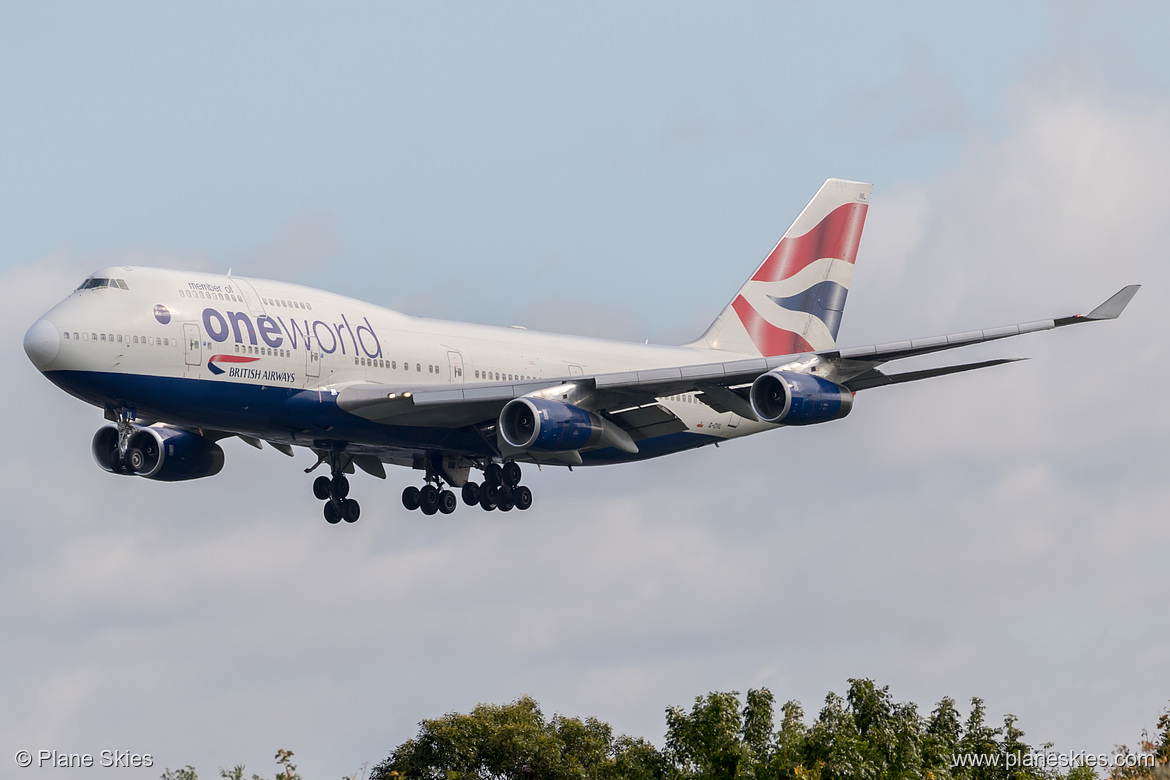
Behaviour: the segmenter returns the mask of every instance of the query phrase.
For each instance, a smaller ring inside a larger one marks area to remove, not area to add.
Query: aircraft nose
[[[23,343],[24,349],[31,362],[39,369],[43,369],[55,359],[60,349],[60,334],[56,326],[51,322],[45,319],[38,319],[26,332]]]

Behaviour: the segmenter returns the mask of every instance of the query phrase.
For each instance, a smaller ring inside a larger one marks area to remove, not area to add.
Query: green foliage
[[[666,709],[666,745],[661,751],[644,739],[614,735],[610,726],[594,718],[544,717],[536,701],[526,696],[506,705],[479,704],[470,714],[453,713],[421,722],[418,736],[405,742],[371,772],[372,780],[1099,780],[1093,766],[1078,766],[1065,774],[1029,766],[1034,755],[1014,715],[1006,715],[1001,728],[988,726],[984,701],[974,697],[965,722],[952,698],[944,697],[926,718],[913,703],[895,703],[888,690],[867,679],[851,679],[845,696],[829,693],[815,721],[807,726],[801,705],[793,700],[782,705],[777,728],[773,693],[764,688],[750,690],[742,704],[738,692],[715,692],[696,698],[689,711],[677,706]],[[1168,708],[1159,718],[1155,735],[1144,731],[1136,752],[1119,745],[1117,756],[1132,759],[1113,769],[1107,780],[1170,780],[1170,712]],[[288,749],[275,755],[279,770],[273,780],[301,780]],[[162,780],[198,780],[194,767],[163,771]],[[245,780],[243,765],[219,772],[223,780]],[[957,756],[982,757],[982,763],[956,764]]]
[[[175,770],[165,769],[161,776],[161,780],[199,780],[193,766],[189,765],[183,768]]]
[[[302,780],[296,770],[296,766],[292,762],[293,752],[286,749],[278,749],[275,759],[281,770],[275,775],[274,780]],[[189,765],[183,769],[175,770],[165,769],[160,780],[198,780],[194,767]],[[241,764],[230,769],[220,768],[220,775],[223,780],[245,780],[244,775],[245,767]],[[253,774],[251,780],[265,780],[257,774]]]
[[[1114,753],[1117,758],[1122,759],[1110,775],[1110,780],[1170,780],[1170,707],[1161,714],[1156,726],[1158,730],[1153,736],[1147,731],[1143,731],[1138,750],[1133,751],[1126,745],[1120,745]],[[1123,759],[1140,757],[1144,760],[1139,766]]]
[[[624,765],[646,777],[656,777],[651,745],[626,738],[615,742],[610,726],[593,718],[581,719],[556,716],[546,721],[537,703],[530,697],[525,696],[508,705],[479,705],[469,714],[451,713],[441,718],[422,721],[419,736],[400,745],[388,759],[374,768],[370,780],[380,780],[398,775],[413,778],[443,780],[450,778],[545,778],[552,780],[619,776],[614,774],[619,750],[628,750],[632,754],[623,758]]]

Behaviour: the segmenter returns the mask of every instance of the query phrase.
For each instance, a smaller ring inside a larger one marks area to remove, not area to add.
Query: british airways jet
[[[137,267],[112,267],[96,272],[28,329],[23,346],[32,363],[60,389],[101,409],[111,424],[98,430],[92,441],[92,456],[106,472],[166,481],[211,477],[224,467],[220,439],[235,436],[260,449],[263,442],[288,455],[307,447],[330,474],[317,477],[312,487],[329,523],[355,522],[361,513],[346,477],[358,470],[385,479],[385,463],[417,469],[423,485],[406,487],[401,496],[406,509],[448,514],[457,508],[456,487],[466,504],[504,511],[530,508],[533,492],[521,482],[523,464],[578,466],[652,458],[784,426],[826,423],[850,414],[857,391],[1011,362],[999,359],[898,373],[881,370],[890,361],[1057,327],[1118,317],[1139,287],[1127,286],[1087,314],[886,344],[842,349],[835,344],[870,198],[871,184],[832,179],[826,182],[741,289],[700,338],[682,346],[656,346],[417,318],[308,287],[253,278]]]

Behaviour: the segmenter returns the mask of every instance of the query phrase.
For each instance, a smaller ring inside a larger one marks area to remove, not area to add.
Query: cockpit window
[[[91,277],[83,281],[76,290],[80,290],[104,288],[110,288],[128,290],[128,286],[124,280],[118,279],[114,279]]]

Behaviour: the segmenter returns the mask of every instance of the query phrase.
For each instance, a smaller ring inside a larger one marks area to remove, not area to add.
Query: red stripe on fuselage
[[[812,229],[800,236],[783,238],[753,276],[751,280],[770,282],[789,278],[820,258],[836,258],[854,264],[867,211],[867,204],[854,203],[843,205],[834,210]]]
[[[261,358],[255,357],[251,357],[231,355],[217,354],[209,358],[209,362],[243,363],[255,362]]]
[[[731,305],[760,353],[767,357],[815,351],[805,339],[796,333],[776,327],[763,318],[743,296],[737,296]]]

